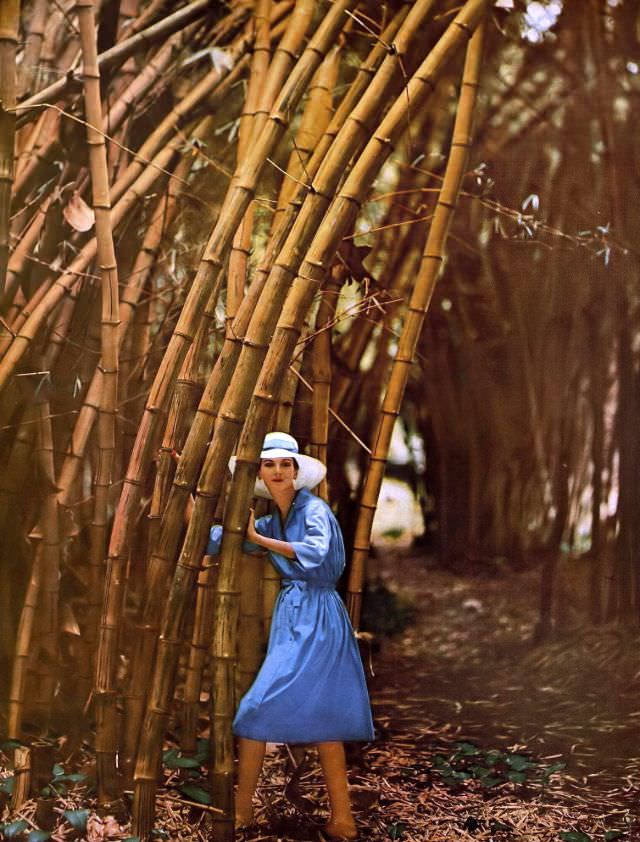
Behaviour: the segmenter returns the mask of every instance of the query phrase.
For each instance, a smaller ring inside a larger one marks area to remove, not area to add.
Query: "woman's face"
[[[294,486],[294,481],[297,474],[297,469],[293,458],[283,457],[277,457],[272,459],[262,459],[260,465],[259,476],[264,482],[270,492],[273,496],[274,491],[291,490]]]

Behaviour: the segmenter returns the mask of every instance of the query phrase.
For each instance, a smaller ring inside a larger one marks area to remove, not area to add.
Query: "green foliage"
[[[179,791],[187,798],[198,803],[208,805],[212,803],[211,794],[203,788],[194,784],[186,783],[178,787]]]
[[[406,825],[402,822],[396,822],[388,826],[387,831],[389,838],[393,840],[400,840],[404,838],[404,834],[406,829]]]
[[[5,839],[12,839],[20,836],[29,826],[25,820],[20,820],[9,823],[3,826],[2,832]]]
[[[89,815],[89,809],[78,809],[76,810],[70,810],[64,811],[63,815],[64,817],[74,829],[80,832],[85,832],[87,827],[87,823]]]
[[[489,789],[495,786],[506,783],[522,784],[535,783],[545,785],[552,774],[564,768],[565,764],[561,762],[548,766],[523,754],[498,751],[494,749],[486,752],[469,742],[458,742],[456,746],[456,751],[448,757],[439,753],[434,759],[435,770],[446,785],[452,788],[458,787],[462,781],[476,780],[483,788]]]

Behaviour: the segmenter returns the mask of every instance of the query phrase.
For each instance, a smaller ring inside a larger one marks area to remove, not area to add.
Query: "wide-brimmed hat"
[[[279,458],[294,458],[298,466],[298,471],[294,483],[294,487],[297,491],[302,488],[314,489],[324,478],[326,474],[326,466],[317,459],[299,452],[299,447],[295,438],[287,433],[275,431],[268,433],[265,437],[260,455],[260,459]],[[263,480],[257,477],[255,487],[255,494],[268,499],[272,498]],[[229,461],[229,467],[232,474],[235,468],[236,459],[234,455]]]

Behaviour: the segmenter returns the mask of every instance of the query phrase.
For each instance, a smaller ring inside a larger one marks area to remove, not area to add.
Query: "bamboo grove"
[[[443,563],[475,572],[505,563],[541,566],[540,635],[548,633],[570,609],[592,621],[637,622],[638,450],[632,430],[637,411],[637,216],[623,162],[635,160],[635,138],[625,129],[637,90],[632,4],[565,0],[551,29],[536,29],[527,3],[335,0],[196,0],[178,8],[162,0],[86,0],[55,4],[1,0],[0,5],[0,436],[1,651],[8,737],[25,741],[51,733],[74,733],[71,746],[94,740],[99,799],[111,804],[133,789],[133,831],[144,840],[151,833],[164,737],[170,729],[185,752],[194,752],[203,724],[201,699],[209,698],[210,774],[216,839],[232,839],[233,753],[230,725],[237,699],[258,668],[279,580],[267,561],[243,558],[242,543],[262,439],[268,429],[287,429],[329,465],[328,481],[318,491],[335,506],[353,552],[344,591],[354,626],[360,625],[373,520],[397,419],[425,444],[428,470],[420,482],[425,518]],[[221,557],[202,558],[212,521],[225,524]],[[186,528],[183,515],[189,494],[196,500]],[[232,482],[226,464],[235,452],[238,464]]]

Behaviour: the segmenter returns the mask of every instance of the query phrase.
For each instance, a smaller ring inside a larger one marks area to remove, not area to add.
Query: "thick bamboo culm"
[[[154,547],[158,539],[158,529],[166,503],[168,491],[173,478],[174,454],[181,451],[191,416],[191,408],[196,404],[200,385],[198,378],[198,368],[205,341],[205,332],[202,325],[194,343],[189,350],[178,379],[161,447],[158,456],[158,466],[149,516],[149,544]],[[134,653],[128,691],[125,695],[125,718],[121,766],[127,787],[133,780],[133,772],[141,724],[144,713],[145,694],[155,647],[155,636],[148,633],[148,614],[143,614],[141,627]]]
[[[176,543],[187,495],[194,490],[198,473],[204,454],[204,446],[210,436],[213,419],[217,416],[221,401],[231,379],[250,319],[256,307],[274,259],[283,247],[295,219],[301,197],[305,191],[304,185],[299,185],[298,192],[289,205],[284,220],[278,225],[273,225],[268,247],[233,325],[232,333],[227,338],[207,385],[179,463],[158,546],[163,554],[160,559],[171,559],[176,551]],[[359,98],[386,53],[386,49],[378,42],[344,98],[353,104]],[[328,143],[320,143],[325,152],[350,112],[341,106],[322,139],[329,137]],[[383,35],[386,40],[392,40],[406,13],[404,10],[397,14]],[[316,173],[324,157],[316,151],[306,168],[310,178]]]
[[[449,158],[418,274],[410,300],[373,442],[373,449],[362,494],[354,542],[354,549],[348,586],[348,608],[354,628],[359,627],[365,564],[369,553],[371,529],[388,456],[394,424],[398,414],[416,347],[444,257],[447,237],[457,202],[468,159],[471,142],[473,117],[480,72],[484,27],[479,25],[469,44]]]
[[[242,568],[240,574],[240,612],[241,622],[238,643],[237,666],[234,691],[237,701],[244,694],[255,678],[263,656],[262,635],[262,608],[263,604],[262,585],[262,566],[260,557],[246,554],[242,556]]]
[[[254,28],[255,32],[250,72],[244,109],[241,115],[238,135],[237,162],[243,161],[251,139],[260,98],[265,96],[264,81],[269,70],[270,52],[270,20],[271,0],[259,0],[254,11]],[[229,262],[226,298],[226,313],[227,327],[234,318],[244,294],[247,266],[253,230],[253,202],[247,209],[234,237]],[[269,101],[266,105],[267,111],[273,103]],[[289,23],[291,28],[295,13]]]
[[[14,109],[17,95],[16,58],[20,7],[19,0],[4,0],[0,5],[0,293],[4,290],[5,278],[9,255],[10,241],[9,243],[11,195],[14,172],[14,144],[16,119]]]
[[[363,102],[358,114],[356,114],[345,135],[345,139],[350,137],[350,143],[346,144],[342,142],[342,135],[335,144],[335,148],[337,152],[337,161],[334,159],[334,167],[326,174],[325,181],[331,178],[336,185],[342,171],[342,160],[348,161],[353,153],[364,140],[370,122],[375,114],[377,109],[381,108],[384,100],[383,94],[386,86],[392,84],[396,72],[399,78],[399,68],[396,57],[390,59],[392,65],[390,66],[388,61],[382,73],[381,80],[377,84],[372,86],[372,91],[368,98],[366,108]],[[300,219],[296,222],[297,227],[293,233],[289,236],[292,244],[290,248],[293,252],[293,256],[288,260],[295,259],[298,253],[300,236],[303,235],[307,238],[313,233],[314,217],[310,212],[308,216],[303,218],[303,223],[300,223]],[[172,596],[170,599],[173,605],[183,605],[184,594],[188,593],[190,583],[186,577],[186,572],[179,567],[174,580],[174,585],[172,589]],[[180,520],[180,505],[176,510],[172,527],[168,528],[166,532],[163,528],[163,538],[160,543],[165,545],[165,537],[170,544],[172,535],[176,536]],[[316,191],[314,195],[315,204],[322,209],[326,208],[329,203],[324,197],[320,188],[320,182],[314,185]],[[264,313],[262,309],[259,318],[254,316],[254,325],[253,330],[258,331],[262,329]],[[214,472],[208,486],[201,483],[204,487],[208,488],[224,475],[222,471]],[[189,453],[189,459],[185,462],[185,466],[189,464],[194,465],[199,461],[197,455]],[[250,338],[250,342],[243,350],[255,348],[255,334],[251,334]],[[234,440],[232,440],[224,445],[225,449],[223,452],[227,458]],[[291,270],[287,270],[284,275],[285,281],[291,275]],[[187,440],[184,457],[187,457],[187,452],[189,449],[189,440]],[[179,465],[176,480],[178,483],[181,470],[181,465]],[[224,417],[225,410],[222,408],[219,414],[219,419]],[[210,515],[206,515],[203,519],[206,523],[210,520]],[[209,451],[209,457],[211,457],[213,451],[215,451],[215,445]],[[426,4],[422,5],[423,14],[426,14]],[[190,529],[193,529],[194,521],[194,517],[192,517]],[[147,738],[149,743],[153,741],[150,733]],[[272,296],[263,295],[266,300],[271,300]],[[227,412],[229,418],[233,418],[233,413]],[[259,354],[261,349],[263,343],[258,344]],[[196,501],[196,514],[198,511],[198,498]],[[277,303],[276,305],[274,315],[277,315]],[[371,74],[366,74],[365,78],[369,78]],[[206,441],[203,435],[200,441]],[[150,803],[145,797],[145,804]],[[171,654],[167,650],[167,657]],[[151,773],[148,780],[150,780],[153,773]],[[212,494],[208,489],[207,494]],[[197,557],[197,553],[194,553],[194,557]],[[200,503],[202,503],[202,498],[200,497]],[[358,77],[359,82],[362,77]],[[175,663],[175,661],[170,661],[170,663]],[[317,198],[320,194],[320,200]],[[282,270],[280,274],[282,277]]]
[[[156,378],[148,406],[165,405],[167,392],[173,381],[175,365],[180,363],[203,304],[209,299],[222,267],[222,257],[228,252],[235,229],[253,195],[257,178],[271,149],[283,134],[292,110],[300,99],[319,63],[334,41],[344,22],[344,11],[350,5],[349,0],[341,0],[332,6],[290,74],[259,138],[241,167],[236,182],[231,188],[215,229],[206,248],[202,263],[183,309],[175,332]],[[153,734],[159,727],[162,732],[169,702],[165,678],[169,677],[172,686],[175,667],[175,652],[171,652],[170,639],[178,639],[184,611],[176,611],[169,621],[171,634],[162,634],[159,642],[158,663],[167,657],[167,666],[159,669],[161,696],[157,697],[155,686],[152,692],[148,726],[144,727],[136,773],[136,796],[134,800],[134,824],[138,833],[144,837],[150,832],[153,815],[152,805],[157,779],[157,747],[153,742]],[[139,451],[134,450],[133,458],[146,468],[148,461],[148,449],[154,438],[151,412],[143,417],[139,438]],[[191,589],[200,557],[180,562],[179,573],[186,573],[185,584],[187,592]],[[123,520],[134,496],[124,489],[119,509]],[[116,531],[115,537],[120,545],[121,538]]]
[[[47,19],[47,0],[36,0],[28,20],[23,58],[18,73],[18,95],[22,97],[38,85],[38,66],[44,35],[45,24]]]
[[[233,714],[233,663],[235,655],[238,611],[237,578],[249,502],[252,494],[261,445],[282,380],[301,330],[305,314],[332,261],[342,236],[352,227],[356,212],[392,145],[404,130],[409,103],[414,110],[423,104],[446,63],[470,34],[485,10],[487,0],[469,0],[408,83],[406,94],[396,100],[351,172],[329,211],[331,223],[320,226],[290,290],[251,399],[238,447],[237,459],[225,517],[216,607],[217,624],[213,642],[212,674],[215,686],[220,690],[213,695],[212,721],[215,725],[212,735],[212,786],[214,802],[224,810],[224,815],[217,823],[222,839],[232,838],[233,832],[233,754],[230,725]],[[198,497],[185,542],[189,553],[201,552],[206,523],[198,523]],[[204,480],[212,478],[216,442],[215,436],[201,475],[200,488],[206,488]],[[241,380],[237,378],[237,391],[241,392]]]
[[[100,93],[100,77],[97,59],[97,41],[92,0],[79,0],[77,7],[82,49],[84,98],[89,151],[98,262],[100,267],[102,291],[101,352],[102,392],[98,417],[98,439],[99,457],[94,482],[94,513],[91,532],[91,565],[96,570],[106,556],[108,503],[115,447],[115,415],[117,410],[118,342],[119,304],[118,276],[111,223],[109,192],[109,182]],[[111,800],[117,796],[117,779],[109,765],[103,762],[103,756],[96,744],[98,796],[101,801]]]
[[[340,290],[344,279],[344,267],[340,265],[332,270],[331,277],[323,289],[316,319],[315,334],[312,338],[311,353],[312,388],[313,386],[312,401],[310,454],[327,465],[327,449],[329,429],[329,411],[332,373],[331,358],[331,329],[335,317]],[[328,501],[328,485],[326,477],[316,490],[317,495]]]
[[[243,340],[239,358],[234,370],[234,389],[226,393],[217,415],[213,438],[200,479],[200,487],[206,497],[215,500],[218,496],[224,474],[221,470],[230,456],[238,427],[244,417],[257,371],[262,362],[287,290],[300,265],[302,257],[329,205],[344,169],[350,159],[361,147],[373,122],[382,109],[386,94],[401,73],[395,53],[383,62],[367,90],[352,113],[344,115],[342,126],[331,146],[331,156],[321,160],[314,155],[308,166],[313,173],[318,166],[311,193],[307,195],[267,280],[258,306],[253,312]],[[418,13],[407,18],[400,31],[396,43],[401,41],[401,34],[409,38],[411,24],[416,25],[418,14],[426,15],[432,2],[417,3]],[[197,497],[194,512],[196,518],[200,516],[199,507],[203,500]]]
[[[197,582],[196,607],[194,626],[186,670],[181,717],[181,749],[186,752],[195,752],[197,747],[197,739],[204,671],[207,663],[211,629],[215,623],[214,608],[216,582],[218,568],[217,561],[210,557],[209,562],[199,573]]]

